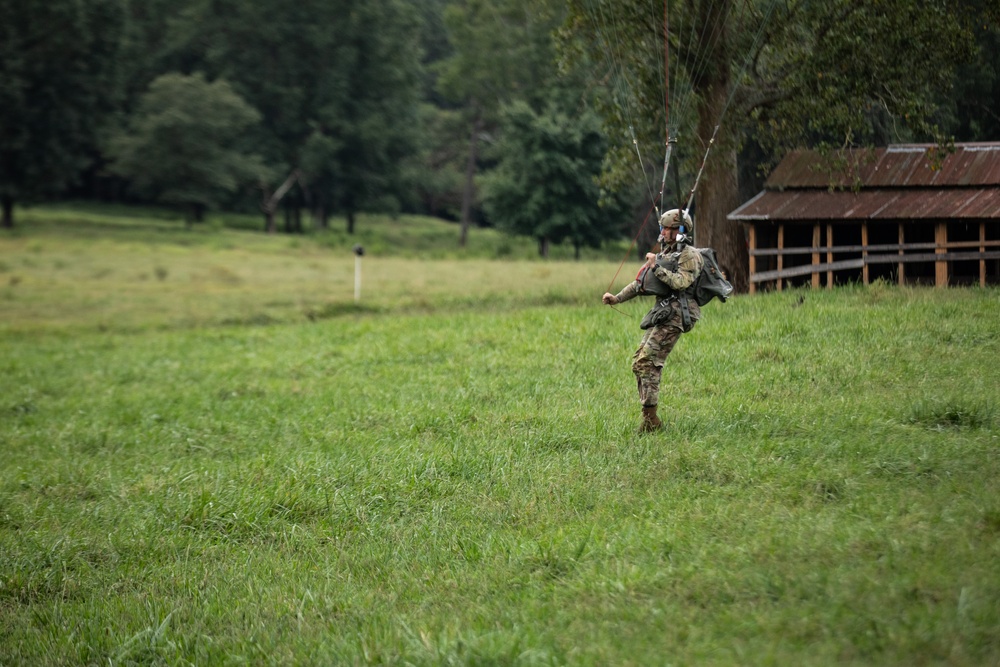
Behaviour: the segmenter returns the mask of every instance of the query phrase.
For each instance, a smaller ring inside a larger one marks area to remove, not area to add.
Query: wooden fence
[[[986,223],[980,223],[979,241],[947,241],[947,222],[935,224],[935,242],[904,243],[904,225],[899,225],[899,243],[887,244],[868,244],[868,223],[861,224],[861,245],[837,245],[833,244],[833,225],[826,224],[827,245],[820,245],[821,225],[813,224],[812,245],[807,247],[785,247],[785,224],[777,224],[777,248],[757,248],[757,223],[749,224],[749,246],[750,292],[755,293],[763,283],[774,282],[777,290],[782,290],[785,279],[811,276],[812,287],[821,287],[821,275],[826,274],[826,287],[833,288],[835,271],[860,270],[863,283],[869,284],[869,267],[873,265],[895,264],[899,285],[906,282],[906,264],[934,262],[934,281],[936,286],[947,286],[949,282],[949,264],[958,261],[979,261],[979,283],[983,286],[987,285],[988,270],[987,261],[1000,259],[1000,240],[986,240]],[[811,263],[784,267],[786,257],[810,255]],[[758,271],[758,258],[775,257],[776,269]],[[835,255],[852,254],[861,253],[860,257],[836,260]]]

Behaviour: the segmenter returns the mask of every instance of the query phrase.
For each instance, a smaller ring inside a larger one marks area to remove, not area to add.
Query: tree
[[[242,184],[260,176],[262,169],[260,158],[239,149],[236,144],[245,131],[259,121],[260,114],[239,97],[225,81],[207,82],[202,75],[167,74],[155,79],[141,101],[126,130],[114,137],[109,146],[112,172],[128,179],[137,191],[184,210],[188,223],[199,220],[204,209],[217,205],[224,196],[233,192]]]
[[[421,118],[419,124],[421,131],[416,149],[404,163],[401,183],[404,208],[451,220],[460,220],[462,200],[464,165],[465,125],[461,111],[442,108],[425,102],[420,107]]]
[[[0,0],[0,202],[2,206],[2,227],[13,227],[13,205],[16,200],[29,200],[60,191],[77,179],[81,171],[92,158],[102,124],[120,96],[117,74],[118,57],[126,16],[122,0],[47,0],[43,2],[25,2],[21,0]]]
[[[532,236],[538,239],[540,255],[547,256],[549,242],[572,241],[578,259],[582,246],[599,247],[603,241],[618,236],[624,212],[615,198],[609,198],[602,204],[602,193],[597,181],[601,172],[606,144],[599,119],[593,112],[585,110],[574,117],[560,110],[556,104],[550,104],[543,113],[537,114],[524,102],[515,102],[506,109],[501,122],[501,138],[495,150],[499,165],[483,177],[484,207],[498,227],[512,233]]]
[[[1000,99],[1000,3],[995,0],[981,0],[979,9],[973,15],[978,21],[969,21],[971,31],[975,34],[977,47],[975,59],[960,66],[956,72],[954,87],[943,96],[940,102],[942,115],[941,124],[946,130],[954,133],[957,141],[994,141],[1000,139],[1000,110],[995,102]]]
[[[356,212],[367,210],[395,210],[398,206],[394,192],[402,159],[412,147],[421,81],[415,15],[404,0],[303,0],[291,4],[284,0],[191,0],[193,5],[176,27],[209,75],[226,79],[263,117],[252,137],[255,149],[285,182],[294,174],[317,219],[324,220],[329,213],[342,212],[347,215],[349,232],[353,232]],[[268,202],[283,188],[269,188]]]
[[[908,0],[830,0],[826,2],[755,0],[668,0],[670,75],[675,82],[666,91],[689,92],[690,117],[680,116],[681,140],[687,142],[688,179],[705,166],[696,196],[696,230],[699,245],[713,245],[739,291],[748,289],[748,258],[743,230],[725,216],[739,204],[737,153],[741,144],[749,135],[776,156],[789,147],[805,143],[835,146],[872,142],[889,130],[905,137],[933,138],[936,129],[931,125],[934,92],[949,85],[955,64],[970,56],[970,32],[953,10],[960,2],[943,0],[913,3]],[[629,86],[638,112],[627,117],[614,104],[603,112],[610,129],[619,137],[631,119],[636,123],[640,142],[654,136],[662,147],[665,115],[670,112],[664,94],[663,17],[651,14],[649,5],[641,0],[572,0],[567,31],[586,40],[586,52],[597,61],[609,62],[599,76]],[[612,181],[631,177],[622,166],[631,146],[618,145]],[[611,28],[617,49],[610,55],[603,39]]]
[[[533,0],[456,0],[445,9],[445,23],[455,54],[439,64],[439,86],[446,98],[460,104],[466,116],[468,138],[465,165],[465,183],[462,197],[460,245],[465,246],[475,197],[474,182],[483,135],[496,127],[502,105],[519,99],[526,100],[536,108],[541,108],[550,81],[555,72],[551,32],[562,19],[561,3]]]

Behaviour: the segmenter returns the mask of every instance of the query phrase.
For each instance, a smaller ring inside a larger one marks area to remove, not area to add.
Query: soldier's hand
[[[618,303],[618,298],[610,293],[605,293],[602,298],[602,302],[606,305],[613,305]]]
[[[650,267],[654,266],[656,262],[657,254],[650,252],[645,255],[646,262]]]

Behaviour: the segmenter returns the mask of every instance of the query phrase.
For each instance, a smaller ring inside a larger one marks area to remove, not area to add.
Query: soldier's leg
[[[640,401],[643,407],[655,407],[658,403],[659,390],[662,371],[666,358],[674,347],[682,332],[680,328],[672,324],[667,324],[649,329],[643,337],[640,344],[633,357],[632,369],[637,379]]]

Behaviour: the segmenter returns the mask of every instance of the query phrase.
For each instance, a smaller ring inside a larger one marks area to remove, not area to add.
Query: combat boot
[[[662,428],[662,422],[657,415],[657,406],[645,406],[642,408],[643,420],[638,431],[641,433],[648,433],[656,431]]]

